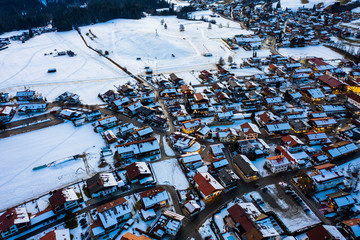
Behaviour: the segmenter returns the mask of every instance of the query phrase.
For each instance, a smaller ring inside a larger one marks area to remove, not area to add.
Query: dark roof
[[[129,180],[132,181],[132,180],[137,178],[142,175],[141,174],[137,164],[136,163],[136,162],[133,163],[127,166],[126,166],[125,170],[126,169]],[[148,175],[150,174],[145,174]]]
[[[50,205],[52,206],[53,210],[55,210],[63,205],[66,201],[66,199],[62,191],[62,189],[58,190],[56,190],[54,191],[52,196],[49,199]]]
[[[349,98],[357,102],[358,103],[360,103],[360,95],[359,95],[355,93],[352,92],[347,94],[348,98]]]
[[[237,155],[233,158],[234,164],[236,164],[238,166],[245,175],[250,175],[255,173],[253,169],[251,167],[247,161],[245,161],[241,155]]]
[[[221,180],[222,182],[226,184],[234,180],[234,179],[228,172],[226,168],[223,168],[223,169],[219,171],[218,176]]]
[[[342,83],[342,82],[336,79],[335,78],[328,75],[324,75],[320,77],[319,76],[319,80],[324,83],[333,88],[337,88],[345,84]]]
[[[332,235],[322,226],[319,226],[315,228],[306,233],[307,237],[308,235],[309,240],[327,240],[332,239]]]
[[[97,174],[90,178],[86,181],[87,187],[88,190],[90,194],[92,194],[100,191],[104,189],[105,188],[100,177],[100,173],[97,173]]]

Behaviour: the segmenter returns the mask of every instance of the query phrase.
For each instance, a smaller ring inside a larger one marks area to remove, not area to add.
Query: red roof
[[[265,123],[266,123],[272,120],[271,119],[269,116],[269,113],[267,112],[265,112],[259,115],[259,116],[261,120]]]
[[[292,155],[283,147],[279,145],[279,146],[276,147],[277,150],[284,156],[290,161],[288,162],[293,162],[297,163],[298,162],[297,159],[294,158],[293,155]]]
[[[7,211],[3,213],[0,217],[0,233],[7,230],[9,228],[14,225],[14,222],[16,218],[16,213],[15,209],[8,209]]]
[[[151,196],[153,196],[166,190],[164,188],[160,186],[161,187],[157,187],[153,189],[152,189],[142,192],[139,194],[141,198],[145,198]]]
[[[315,166],[314,168],[319,170],[323,169],[327,169],[328,170],[333,168],[337,165],[334,164],[328,163],[327,164],[319,165],[320,166]]]
[[[360,103],[360,95],[359,95],[355,93],[352,92],[347,94],[348,98],[349,98],[359,103]]]
[[[324,75],[318,78],[318,79],[332,88],[337,88],[343,85],[344,84],[340,81],[336,79],[335,78],[328,75]]]
[[[58,190],[57,189],[49,199],[50,204],[54,211],[55,210],[56,212],[56,209],[62,206],[66,201],[66,199],[62,191],[62,189]]]
[[[200,172],[193,177],[194,181],[198,184],[198,189],[206,196],[210,195],[211,194],[217,190],[209,181],[209,179],[206,179]]]
[[[309,240],[320,240],[333,239],[333,237],[323,226],[319,226],[315,228],[306,233],[307,237],[308,235]]]
[[[110,209],[127,202],[127,201],[124,197],[120,197],[122,198],[119,198],[113,201],[100,206],[96,208],[97,212],[100,213],[104,212],[106,210]]]
[[[229,213],[231,217],[235,222],[240,224],[243,229],[247,232],[251,230],[255,227],[251,221],[247,216],[244,210],[237,204],[235,204],[227,210]]]
[[[317,66],[328,65],[322,58],[313,58],[308,60],[310,61]]]
[[[297,141],[298,138],[294,138],[294,136],[292,135],[288,135],[283,137],[280,139],[290,147],[291,147],[298,145],[302,145],[300,144],[302,143]]]

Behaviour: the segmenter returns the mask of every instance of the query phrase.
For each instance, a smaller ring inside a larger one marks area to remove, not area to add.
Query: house
[[[126,136],[126,135],[130,134],[134,131],[135,127],[132,123],[122,123],[119,127],[119,132],[118,134],[122,137]]]
[[[117,229],[120,223],[130,218],[131,214],[131,209],[132,209],[129,205],[128,201],[123,197],[114,200],[103,205],[98,206],[96,209],[98,217],[100,220],[105,230],[109,232],[110,231]]]
[[[109,130],[107,130],[101,133],[101,134],[104,139],[107,143],[107,144],[111,144],[117,142],[117,138],[115,134],[114,135],[113,131]]]
[[[210,152],[213,156],[215,158],[220,158],[225,156],[224,154],[224,150],[225,146],[222,144],[213,144],[211,145],[210,146]]]
[[[341,211],[349,211],[352,206],[356,203],[353,197],[348,193],[343,191],[339,191],[341,192],[338,192],[327,194],[328,203],[331,208],[338,212]]]
[[[175,84],[178,85],[183,85],[184,83],[183,79],[177,76],[176,74],[172,73],[169,75],[169,80]]]
[[[347,102],[352,105],[357,109],[360,110],[360,95],[356,93],[355,93],[352,92],[347,94]]]
[[[283,144],[289,151],[290,152],[297,152],[301,151],[304,144],[297,136],[293,135],[288,135],[283,137],[282,136],[281,140]]]
[[[339,231],[337,227],[330,225],[320,225],[311,230],[306,233],[307,239],[312,240],[318,240],[333,239],[344,240],[346,239]]]
[[[239,140],[238,142],[240,153],[257,157],[259,156],[266,155],[269,153],[270,147],[263,139],[257,138],[259,139],[243,140]]]
[[[143,206],[145,210],[152,208],[159,208],[164,207],[167,203],[169,199],[168,193],[167,192],[164,188],[160,186],[140,193],[139,195]]]
[[[305,133],[305,137],[307,144],[311,145],[315,145],[322,144],[320,145],[330,144],[331,142],[329,138],[327,137],[326,133],[324,133],[318,132],[314,130],[310,130],[309,132]]]
[[[210,170],[211,168],[211,173],[216,173],[218,172],[229,164],[228,160],[224,157],[223,157],[219,159],[217,159],[211,163],[211,167]]]
[[[325,117],[321,118],[314,118],[309,120],[310,127],[311,125],[313,129],[320,132],[323,132],[331,130],[332,128],[336,126],[337,122],[334,118],[330,117]]]
[[[333,188],[344,181],[344,174],[340,171],[339,171],[335,165],[336,164],[331,164],[327,163],[329,164],[318,165],[320,166],[315,166],[311,177],[310,177],[316,190],[318,191],[322,191],[324,190]]]
[[[188,149],[196,143],[196,142],[195,138],[186,134],[178,132],[174,132],[170,134],[169,139],[169,140],[171,147],[178,151],[185,152],[186,152],[186,149]]]
[[[98,173],[92,177],[86,180],[86,183],[89,194],[93,197],[97,197],[109,195],[113,193],[117,190],[118,183],[115,178],[113,174],[114,173],[108,173],[102,172],[104,173]]]
[[[271,135],[276,135],[281,134],[279,135],[288,134],[291,129],[289,123],[285,122],[275,122],[273,123],[269,123],[265,125],[265,129],[268,134]]]
[[[235,129],[231,128],[228,128],[224,129],[215,129],[217,130],[212,132],[214,140],[215,139],[217,139],[221,142],[232,142],[237,141],[238,137],[239,139],[239,134]]]
[[[29,101],[36,100],[37,96],[38,97],[35,91],[29,89],[25,89],[27,90],[21,91],[16,92],[16,97],[18,101]]]
[[[200,73],[199,78],[205,81],[206,82],[210,81],[214,78],[213,77],[212,73],[211,73],[206,70],[202,70]]]
[[[43,112],[45,111],[47,107],[47,103],[33,103],[31,104],[23,104],[19,106],[18,113],[21,114],[27,114],[34,113]]]
[[[115,100],[116,99],[117,99],[121,96],[118,93],[113,90],[109,90],[103,94],[99,94],[98,96],[105,102],[109,102],[108,103]]]
[[[29,226],[30,222],[29,216],[27,211],[25,207],[15,207],[17,208],[12,208],[5,211],[0,215],[0,233],[2,238],[6,238]]]
[[[102,131],[116,126],[118,122],[118,120],[116,116],[108,116],[97,120],[95,126],[95,131],[100,132]]]
[[[8,93],[0,92],[0,103],[4,103],[9,102],[10,98],[9,100],[9,94]]]
[[[194,90],[192,86],[190,85],[185,84],[181,86],[181,91],[184,96],[193,96],[194,92]]]
[[[239,154],[239,155],[234,156],[233,161],[234,165],[233,163],[234,168],[242,179],[246,182],[248,182],[256,180],[260,177],[260,173],[258,169],[255,166],[248,158],[247,156]]]
[[[225,188],[231,188],[235,187],[239,178],[231,169],[227,168],[222,168],[218,173],[218,177],[219,181],[223,186]]]
[[[296,133],[305,133],[309,131],[310,125],[303,119],[297,119],[293,120],[290,120],[289,123],[292,130],[293,131]]]
[[[196,187],[199,191],[205,202],[208,202],[212,200],[216,197],[219,196],[224,188],[222,186],[213,176],[206,172],[204,173],[201,172],[196,174],[193,178]]]
[[[157,220],[156,219],[154,223],[152,226],[149,232],[155,235],[161,239],[168,239],[167,235],[173,238],[176,236],[180,229],[182,225],[182,222],[184,218],[184,216],[168,210],[164,210],[161,214]]]
[[[156,97],[155,93],[153,92],[141,92],[140,95],[141,103],[146,105],[154,102]]]
[[[203,139],[209,138],[208,137],[211,133],[211,128],[205,125],[203,126],[202,126],[198,129],[196,131],[194,134],[195,134],[196,138]]]
[[[73,188],[69,187],[58,190],[55,190],[52,195],[49,199],[50,204],[52,208],[57,214],[60,213],[64,212],[70,209],[77,207],[79,203],[79,199]]]
[[[141,107],[137,109],[137,114],[139,119],[143,120],[145,122],[149,122],[155,116],[156,112],[157,111],[153,108],[146,106],[141,106]]]
[[[59,229],[53,230],[42,237],[41,236],[40,240],[71,240],[70,236],[70,232],[69,229],[65,228],[63,229]]]
[[[116,110],[120,110],[125,106],[131,103],[130,99],[126,96],[124,96],[119,98],[118,98],[110,102],[110,105],[112,109]]]
[[[90,111],[85,113],[86,117],[89,122],[92,122],[97,120],[101,118],[102,114],[101,114],[100,110],[93,110],[95,111]]]
[[[323,101],[325,99],[325,95],[321,90],[320,88],[304,88],[306,89],[302,89],[301,92],[305,98],[306,98],[316,103],[317,102]]]
[[[197,202],[193,200],[190,200],[188,201],[183,205],[185,209],[185,210],[190,216],[194,216],[196,214],[200,212],[201,208]]]
[[[82,116],[82,112],[72,110],[68,109],[64,109],[60,111],[59,116],[62,118],[69,120],[75,120],[81,117]]]
[[[258,219],[266,217],[266,215],[262,215],[260,211],[251,203],[241,203],[239,204],[235,204],[229,208],[227,210],[232,223],[237,228],[237,232],[241,237],[241,239],[251,239],[255,240],[260,239],[258,240],[265,239],[273,239],[280,234],[272,227],[268,226],[255,221]]]
[[[341,141],[322,148],[322,152],[323,150],[329,157],[329,158],[333,159],[346,156],[354,152],[359,150],[357,146],[353,143],[348,141]]]
[[[132,137],[133,136],[135,140],[140,140],[145,139],[151,137],[151,136],[153,133],[153,129],[151,127],[147,126],[134,130],[132,133]]]
[[[133,183],[136,182],[140,182],[138,183],[142,184],[150,182],[153,182],[154,180],[152,176],[152,173],[147,164],[148,163],[142,162],[135,162],[131,164],[127,166],[126,166],[125,170],[126,170],[129,181]]]
[[[80,101],[80,96],[76,94],[68,92],[67,90],[66,92],[65,92],[56,98],[56,101],[70,104],[78,104]]]
[[[250,122],[247,122],[240,125],[240,127],[241,132],[240,133],[241,138],[242,138],[246,140],[257,139],[259,134],[261,134],[261,133],[258,127],[254,124]]]
[[[118,145],[116,147],[118,156],[122,159],[134,158],[139,159],[141,158],[158,159],[160,154],[160,147],[158,142],[156,138],[152,137],[154,138],[143,139],[145,140],[136,141]]]
[[[189,121],[182,122],[182,131],[187,134],[190,134],[194,132],[202,126],[203,124],[201,120],[202,119],[196,118],[198,119],[187,120]]]
[[[130,96],[135,96],[136,94],[134,88],[128,84],[125,84],[121,85],[119,89],[117,90],[125,96],[132,97]]]
[[[165,129],[166,128],[168,127],[168,119],[162,116],[156,115],[150,120],[150,125],[153,126]]]
[[[360,237],[360,225],[359,227],[360,218],[356,218],[347,220],[341,222],[341,225],[345,231],[347,233],[354,239],[359,239]]]
[[[201,156],[198,152],[194,153],[184,154],[180,156],[180,160],[184,166],[188,168],[192,166],[201,166],[203,161]]]
[[[0,122],[5,123],[11,121],[11,120],[15,114],[16,112],[16,107],[5,106],[1,107],[0,105]]]
[[[275,152],[279,153],[281,155],[285,156],[289,162],[290,163],[289,167],[293,168],[291,169],[295,169],[297,168],[301,165],[305,165],[305,163],[304,161],[300,161],[291,153],[285,148],[283,146],[279,145],[275,148]],[[301,152],[300,155],[301,157]]]
[[[229,111],[225,112],[220,112],[215,114],[214,120],[217,121],[221,122],[224,121],[229,121],[231,120],[233,116],[233,112],[232,111]]]
[[[143,106],[140,101],[136,101],[131,103],[130,103],[124,106],[124,113],[125,113],[129,116],[136,116],[138,114],[138,110]]]
[[[194,95],[194,99],[196,103],[207,103],[209,102],[209,98],[208,97],[205,93],[195,93]]]
[[[288,159],[283,155],[279,155],[275,156],[267,158],[266,165],[269,169],[271,172],[275,173],[284,171],[288,171],[287,170],[290,165],[290,163]]]

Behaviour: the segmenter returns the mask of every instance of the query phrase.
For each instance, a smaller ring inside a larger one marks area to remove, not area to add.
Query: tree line
[[[52,21],[53,25],[60,31],[65,31],[70,30],[74,27],[108,21],[117,18],[138,19],[144,16],[144,12],[154,15],[170,15],[174,14],[174,6],[169,4],[166,0],[105,0],[84,0],[80,1],[66,0],[50,2],[45,6],[37,0],[0,0],[0,33],[14,30],[27,29],[44,26]],[[169,10],[157,13],[156,10],[160,8],[169,8]]]

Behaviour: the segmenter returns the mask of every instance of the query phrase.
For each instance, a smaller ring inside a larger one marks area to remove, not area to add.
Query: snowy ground
[[[311,46],[300,48],[279,48],[278,50],[280,54],[286,56],[301,57],[303,58],[307,56],[312,57],[312,56],[324,58],[325,60],[334,59],[341,59],[344,57],[343,56],[322,45],[317,45],[319,46]]]
[[[189,188],[189,184],[179,165],[176,158],[173,159],[169,159],[161,161],[154,163],[152,163],[152,169],[154,170],[157,181],[158,184],[173,185],[177,190],[181,190]]]
[[[70,123],[66,123],[59,125],[7,138],[1,140],[0,149],[3,157],[1,158],[2,168],[0,175],[0,195],[8,197],[0,199],[0,208],[3,209],[20,203],[27,199],[32,198],[73,182],[79,180],[89,177],[85,171],[83,160],[81,159],[61,164],[54,167],[42,169],[35,171],[31,170],[35,167],[45,164],[77,154],[81,154],[85,151],[89,153],[88,162],[93,172],[97,170],[100,148],[104,146],[104,142],[99,134],[94,133],[91,125],[86,125],[76,128]]]
[[[0,52],[0,90],[6,91],[14,95],[16,91],[29,87],[39,91],[49,100],[53,100],[66,90],[74,92],[80,95],[81,99],[88,103],[98,103],[97,94],[123,82],[130,80],[124,72],[109,63],[103,58],[86,48],[80,37],[76,31],[70,31],[59,33],[54,32],[40,35],[24,43],[17,41],[12,41],[8,49]],[[75,57],[61,56],[53,56],[59,51],[65,51],[70,49],[77,54]],[[58,72],[50,74],[46,72],[51,68],[56,68]],[[45,52],[47,54],[52,53],[52,55],[44,56]]]
[[[322,3],[323,3],[325,7],[330,5],[336,2],[338,2],[338,0],[306,0],[308,1],[300,0],[281,0],[281,6],[283,9],[287,8],[296,9],[300,7],[311,8],[315,5]],[[306,3],[306,4],[303,3],[307,2]]]

